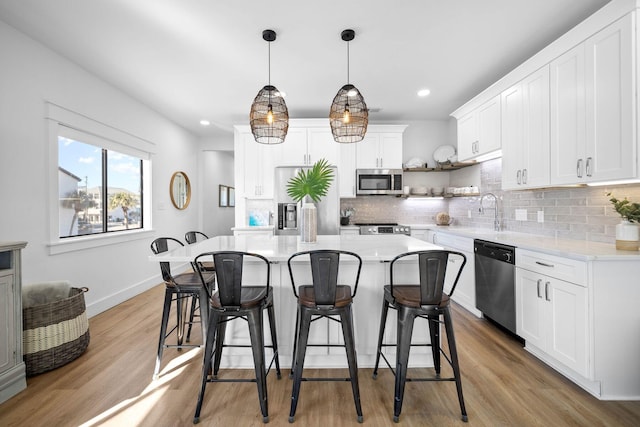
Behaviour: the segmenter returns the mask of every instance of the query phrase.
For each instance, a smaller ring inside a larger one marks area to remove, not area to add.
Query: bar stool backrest
[[[176,244],[180,246],[185,246],[182,242],[177,239],[170,237],[161,237],[156,239],[152,242],[150,246],[153,253],[157,255],[157,254],[167,252],[169,249],[169,245]],[[160,262],[160,266],[163,280],[168,284],[174,283],[173,277],[171,273],[170,264],[169,262]]]
[[[450,256],[460,256],[463,260],[457,272],[455,279],[449,292],[450,297],[453,293],[466,263],[466,259],[465,255],[459,252],[443,250],[428,250],[426,251],[417,251],[404,253],[397,256],[392,260],[390,267],[390,289],[393,296],[394,272],[394,268],[395,264],[398,260],[412,256],[417,256],[418,262],[421,306],[439,305],[443,298],[445,279]]]
[[[196,264],[203,262],[205,258],[212,258],[216,266],[216,274],[219,300],[222,306],[231,309],[239,310],[241,303],[243,280],[243,267],[246,256],[256,260],[264,262],[266,266],[266,273],[264,286],[268,289],[270,285],[270,265],[268,259],[258,254],[236,251],[220,251],[218,252],[209,252],[198,255],[195,260]],[[209,297],[212,297],[211,291],[207,288],[210,293]],[[200,274],[203,273],[199,270]]]
[[[185,241],[190,245],[195,243],[200,240],[205,240],[209,238],[206,234],[198,231],[189,231],[185,233]]]
[[[331,306],[335,305],[336,299],[336,291],[338,284],[338,274],[341,254],[358,261],[358,268],[353,285],[352,298],[356,293],[361,269],[362,261],[358,255],[352,252],[336,250],[317,250],[309,251],[299,252],[291,256],[288,261],[289,272],[294,290],[294,296],[298,297],[295,287],[295,281],[291,261],[297,257],[308,255],[310,260],[312,275],[312,282],[317,306]]]

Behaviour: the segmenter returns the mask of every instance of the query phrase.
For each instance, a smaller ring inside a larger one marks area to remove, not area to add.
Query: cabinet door
[[[491,100],[482,105],[478,110],[477,115],[478,137],[478,142],[475,155],[479,155],[491,152],[501,148],[501,109],[500,102],[501,98],[499,94]]]
[[[464,161],[474,157],[474,148],[477,141],[477,125],[476,116],[473,112],[464,116],[457,121],[458,141],[458,149],[457,149],[459,161]]]
[[[516,333],[527,342],[543,350],[545,349],[545,339],[543,307],[543,301],[542,297],[544,290],[544,283],[541,275],[520,268],[516,268]]]
[[[550,139],[550,184],[570,184],[579,182],[584,179],[584,144],[586,132],[585,113],[585,51],[584,44],[580,44],[555,60],[550,65],[550,86],[551,110],[550,125],[551,130]]]
[[[278,145],[268,145],[255,142],[251,134],[243,134],[244,148],[244,191],[245,197],[252,198],[259,198],[269,199],[273,198],[274,180],[274,164],[275,154],[278,150]]]
[[[588,333],[587,288],[557,279],[545,279],[545,300],[548,311],[546,317],[549,322],[549,329],[547,339],[547,353],[557,360],[584,376],[588,377]]]
[[[308,164],[307,159],[307,128],[289,128],[285,140],[282,144],[278,144],[276,148],[277,154],[274,158],[274,166],[303,166]]]
[[[550,104],[549,91],[550,87],[549,78],[549,67],[545,66],[522,81],[523,101],[523,113],[524,139],[521,152],[522,158],[522,187],[527,188],[541,187],[549,184],[550,178],[550,130],[549,126]],[[503,137],[503,155],[505,141]]]
[[[358,142],[356,145],[356,167],[368,169],[380,168],[379,163],[379,134],[367,133],[362,141]]]
[[[339,144],[340,155],[337,174],[338,174],[339,197],[343,198],[351,198],[356,197],[356,144]]]
[[[15,364],[15,360],[14,351],[16,350],[15,335],[14,310],[13,275],[7,275],[5,276],[0,276],[0,373],[12,368]]]
[[[634,57],[632,33],[632,15],[628,14],[586,41],[586,132],[585,175],[587,181],[597,181],[632,178],[636,176],[636,144],[634,140],[634,78],[632,61]]]
[[[334,141],[331,131],[328,127],[325,129],[309,129],[307,134],[308,142],[307,164],[312,165],[313,164],[322,158],[326,159],[331,165],[338,166],[340,161],[340,146],[343,145]],[[353,144],[345,144],[349,146]]]
[[[390,133],[382,133],[379,137],[379,163],[381,168],[388,169],[401,169],[403,160],[402,158],[403,154],[403,139],[402,134]]]
[[[520,189],[523,183],[523,150],[525,150],[524,143],[524,132],[522,84],[520,83],[503,92],[501,104],[502,112],[502,135],[503,139],[502,148],[502,187],[504,190],[511,189]]]

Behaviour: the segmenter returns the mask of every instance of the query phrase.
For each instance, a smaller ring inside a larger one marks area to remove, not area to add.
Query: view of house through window
[[[70,237],[143,228],[142,219],[142,160],[134,157],[65,137],[59,135],[58,140],[59,237]]]

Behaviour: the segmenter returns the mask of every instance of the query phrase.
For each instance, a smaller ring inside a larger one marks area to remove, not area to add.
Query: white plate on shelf
[[[444,163],[449,161],[456,153],[456,148],[450,145],[444,145],[437,148],[434,152],[433,156],[435,161],[439,163]]]

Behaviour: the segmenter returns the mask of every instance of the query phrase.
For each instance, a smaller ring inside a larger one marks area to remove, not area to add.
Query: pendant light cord
[[[347,84],[351,83],[350,82],[350,64],[349,60],[350,58],[349,47],[350,43],[351,42],[347,41]]]

